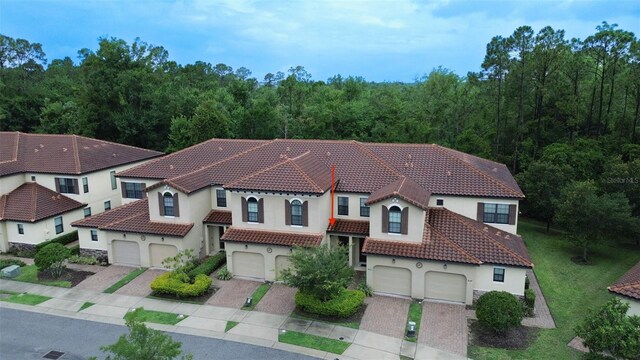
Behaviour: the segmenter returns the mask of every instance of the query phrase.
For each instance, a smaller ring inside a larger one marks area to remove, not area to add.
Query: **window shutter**
[[[484,216],[484,203],[479,202],[477,205],[477,218],[476,220],[480,222],[483,222]]]
[[[241,202],[242,220],[243,222],[247,222],[248,220],[247,205],[247,201],[245,197],[241,197]]]
[[[258,200],[258,222],[260,223],[264,223],[264,202],[262,198]]]
[[[179,205],[179,198],[178,193],[176,193],[173,195],[174,209],[174,215],[175,217],[179,217],[180,216]]]
[[[163,194],[161,192],[157,192],[158,196],[159,212],[160,216],[164,216],[165,215],[164,208]]]
[[[304,201],[302,205],[302,226],[308,227],[308,201]]]
[[[287,225],[291,225],[291,212],[290,203],[286,198],[285,201],[285,224]]]
[[[123,199],[126,198],[126,182],[121,182],[121,194]]]
[[[509,224],[511,225],[515,225],[516,221],[517,210],[517,206],[515,205],[509,205]]]
[[[382,230],[381,228],[382,233],[388,233],[388,209],[387,207],[383,205],[382,208],[382,220],[381,218]]]
[[[79,194],[79,190],[78,181],[77,179],[73,179],[74,192],[75,194]]]
[[[408,215],[409,209],[410,208],[406,207],[402,210],[401,217],[401,234],[408,234]]]
[[[60,192],[60,178],[56,178],[58,177],[54,178],[55,184],[56,192]]]

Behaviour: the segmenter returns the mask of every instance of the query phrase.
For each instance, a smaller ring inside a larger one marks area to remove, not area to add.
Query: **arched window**
[[[389,208],[388,213],[388,233],[394,233],[401,234],[401,228],[402,212],[400,208],[395,206]]]
[[[247,218],[249,222],[258,222],[258,201],[254,198],[250,198],[248,199],[247,200]]]
[[[168,193],[164,193],[163,198],[164,215],[167,216],[175,216],[174,207],[174,199],[172,194],[167,192]]]
[[[303,225],[302,220],[302,205],[301,201],[297,200],[293,200],[292,202],[291,200],[291,225],[296,225],[301,226]]]

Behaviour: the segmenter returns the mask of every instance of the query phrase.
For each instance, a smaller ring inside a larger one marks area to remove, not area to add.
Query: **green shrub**
[[[196,276],[192,284],[187,274],[181,273],[168,272],[159,276],[153,280],[150,286],[153,291],[158,293],[174,295],[179,298],[192,297],[200,296],[208,291],[212,284],[212,279],[206,275],[200,274]]]
[[[72,255],[66,260],[70,263],[86,265],[95,265],[99,263],[99,262],[96,257],[92,256],[86,256]]]
[[[299,309],[309,313],[326,316],[332,316],[346,318],[356,313],[360,308],[364,302],[365,296],[364,292],[357,290],[343,290],[339,295],[328,301],[322,301],[313,295],[302,291],[298,291],[295,296],[295,301],[296,305]]]
[[[223,266],[217,274],[217,278],[220,280],[229,280],[232,278],[232,274],[231,273],[228,269],[226,265],[224,266]]]
[[[23,261],[16,259],[0,259],[0,269],[2,269],[9,266],[16,265],[22,267],[26,265]]]
[[[492,291],[483,295],[477,300],[476,307],[476,315],[480,323],[498,333],[502,333],[512,328],[519,327],[524,316],[524,309],[521,302],[513,295],[504,291]]]
[[[525,290],[530,288],[530,281],[529,276],[525,276]]]
[[[36,252],[43,248],[49,244],[53,243],[57,243],[63,245],[65,245],[78,240],[78,232],[77,230],[70,233],[62,235],[53,239],[44,242],[36,245]]]
[[[165,258],[162,262],[163,267],[169,269],[173,269],[173,273],[185,273],[185,274],[196,266],[197,258],[194,254],[194,249],[185,249],[180,251],[174,256]]]
[[[534,311],[536,296],[535,292],[531,289],[526,289],[525,292],[524,303],[526,316],[534,316]]]
[[[65,269],[64,262],[70,255],[70,250],[63,245],[58,243],[51,243],[39,250],[35,255],[34,262],[40,271],[49,271],[56,277],[60,276]]]
[[[360,282],[357,289],[361,291],[368,297],[374,296],[373,295],[373,289],[368,285],[367,285],[365,281],[361,281],[363,282]]]
[[[200,274],[209,275],[216,270],[226,263],[226,252],[219,252],[219,253],[209,258],[196,267],[187,272],[190,278],[195,278],[196,275]]]
[[[70,253],[74,256],[79,256],[80,254],[80,247],[81,246],[77,245],[70,248],[69,247]]]

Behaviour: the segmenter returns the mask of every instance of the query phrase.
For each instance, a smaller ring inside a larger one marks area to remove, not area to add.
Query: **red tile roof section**
[[[367,237],[369,234],[369,221],[352,220],[344,219],[335,219],[335,223],[332,225],[330,224],[327,229],[327,232],[342,234],[358,235]]]
[[[77,175],[161,156],[160,152],[74,135],[31,134],[16,132],[0,132],[0,172],[0,176],[25,172],[62,174]]]
[[[229,211],[211,210],[203,220],[203,223],[224,224],[227,225],[232,225],[232,213]]]
[[[608,291],[618,294],[629,297],[636,300],[640,300],[640,262],[639,262],[633,267],[612,285],[608,287]]]
[[[49,189],[36,183],[29,182],[22,185],[7,194],[0,196],[0,221],[7,220],[29,222],[34,222],[71,211],[85,206],[86,205]]]
[[[366,205],[370,205],[390,198],[397,197],[402,199],[422,209],[427,210],[430,196],[429,192],[409,178],[402,176],[397,180],[373,192],[366,201]]]
[[[148,199],[142,199],[90,217],[72,223],[72,226],[81,227],[97,228],[103,230],[159,235],[184,237],[191,229],[194,223],[175,223],[150,221],[148,206]]]
[[[221,239],[224,241],[274,245],[285,246],[297,246],[308,247],[319,246],[323,238],[323,234],[293,233],[284,232],[264,231],[239,229],[231,227],[224,234]]]

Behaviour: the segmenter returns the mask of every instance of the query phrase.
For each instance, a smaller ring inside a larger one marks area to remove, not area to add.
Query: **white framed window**
[[[122,182],[121,186],[124,186],[124,194],[126,198],[138,199],[142,199],[144,198],[143,185],[142,183]]]
[[[444,204],[444,199],[437,199],[436,201],[436,205],[439,206],[443,206]]]
[[[17,228],[19,236],[20,235],[24,235],[24,228],[23,224],[17,224]]]
[[[98,241],[98,235],[97,230],[92,229],[91,231],[90,229],[91,235],[91,241]]]
[[[370,215],[370,207],[365,204],[367,199],[368,198],[361,198],[359,199],[360,203],[360,216],[363,217],[369,217]]]
[[[303,206],[301,201],[296,199],[296,200],[291,201],[291,206],[290,204],[291,210],[290,209],[291,215],[291,225],[297,226],[301,226],[303,225],[302,218],[302,210]]]
[[[163,199],[164,215],[167,216],[174,216],[175,212],[174,211],[174,199],[172,194],[168,192],[163,194]]]
[[[89,192],[88,177],[83,177],[82,179],[83,189],[83,193],[87,193]]]
[[[226,191],[223,189],[216,189],[216,196],[217,206],[220,207],[225,207],[227,206],[226,195]]]
[[[507,204],[485,203],[484,205],[483,222],[488,223],[509,224],[509,205]]]
[[[505,268],[495,267],[493,270],[493,281],[495,282],[499,282],[504,283],[505,273],[506,269]]]
[[[57,234],[64,232],[63,221],[62,215],[54,218],[55,232]]]
[[[76,181],[73,180],[75,179],[69,178],[56,178],[57,185],[60,193],[73,194],[77,194],[78,192],[76,186]]]
[[[258,214],[258,203],[257,199],[252,197],[247,199],[247,218],[248,222],[252,222],[257,223],[259,219]]]
[[[401,234],[402,213],[401,209],[397,206],[391,206],[388,211],[388,233]]]
[[[343,215],[348,216],[349,214],[349,199],[348,197],[338,196],[338,215]]]
[[[110,171],[110,175],[111,185],[112,190],[118,189],[117,188],[117,181],[115,176],[116,172],[117,171]]]
[[[90,217],[91,215],[91,207],[88,207],[84,208],[84,217],[87,218],[85,217]]]
[[[104,202],[104,210],[106,211],[111,209],[111,202],[112,201],[108,200]]]

